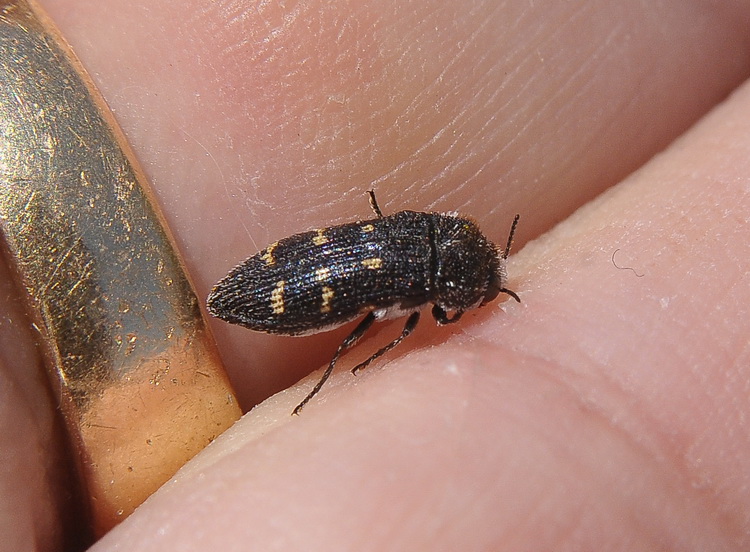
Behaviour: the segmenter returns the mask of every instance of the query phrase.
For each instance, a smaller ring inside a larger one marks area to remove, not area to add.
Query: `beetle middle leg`
[[[416,311],[409,316],[400,336],[395,339],[390,343],[379,350],[366,360],[363,362],[357,365],[351,370],[354,375],[360,370],[368,366],[370,363],[394,348],[413,332],[419,321],[420,316],[420,312]]]

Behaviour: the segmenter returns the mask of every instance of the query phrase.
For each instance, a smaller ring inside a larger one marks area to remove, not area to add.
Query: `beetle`
[[[408,316],[402,331],[398,337],[352,369],[356,373],[401,343],[417,326],[422,308],[432,303],[432,315],[439,326],[457,322],[465,311],[487,304],[503,292],[520,303],[518,295],[506,287],[506,262],[520,215],[514,217],[505,249],[501,250],[484,236],[472,219],[451,213],[403,211],[384,217],[373,190],[368,190],[369,201],[376,218],[299,233],[273,243],[231,270],[211,291],[207,300],[208,313],[225,321],[266,333],[298,336],[327,331],[363,316],[361,321],[339,346],[319,381],[292,413],[297,414],[321,389],[333,371],[341,354],[355,345],[375,321]]]

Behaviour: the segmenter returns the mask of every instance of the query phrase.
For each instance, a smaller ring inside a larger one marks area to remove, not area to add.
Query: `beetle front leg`
[[[441,307],[437,305],[433,305],[432,314],[438,325],[445,325],[457,322],[461,317],[463,315],[463,311],[456,311],[452,318],[448,318],[447,312]]]

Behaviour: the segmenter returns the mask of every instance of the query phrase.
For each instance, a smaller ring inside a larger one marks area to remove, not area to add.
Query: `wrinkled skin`
[[[281,3],[47,0],[43,3],[102,90],[147,172],[202,297],[229,268],[273,240],[304,230],[370,215],[364,191],[374,182],[383,210],[456,210],[473,215],[488,236],[503,244],[512,215],[522,213],[507,284],[523,301],[500,301],[466,314],[459,324],[436,329],[428,316],[409,341],[355,377],[347,370],[399,332],[397,320],[344,356],[328,385],[297,419],[288,415],[320,375],[293,383],[326,363],[349,328],[305,338],[270,337],[212,320],[222,355],[244,408],[260,404],[94,548],[98,550],[747,550],[750,546],[750,360],[750,89],[741,85],[750,73],[750,4],[670,0],[655,5],[617,1],[548,3],[450,2],[318,2],[280,7]],[[0,516],[1,550],[60,550],[76,533],[63,440],[18,294],[0,268]]]

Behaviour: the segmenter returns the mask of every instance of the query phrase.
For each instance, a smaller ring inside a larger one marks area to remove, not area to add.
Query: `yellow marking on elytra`
[[[362,265],[369,269],[374,270],[380,269],[382,266],[382,259],[375,257],[373,258],[369,258],[362,261],[361,262]]]
[[[367,233],[374,231],[374,226],[371,224],[367,224],[361,227],[362,232]]]
[[[274,314],[283,314],[285,310],[284,301],[284,291],[285,281],[281,280],[277,282],[275,287],[271,293],[271,306]]]
[[[329,242],[329,238],[325,234],[325,229],[318,229],[316,235],[312,239],[313,244],[319,246]]]
[[[278,245],[278,241],[277,241],[267,247],[261,257],[266,263],[266,264],[271,265],[275,264],[276,260],[273,255],[274,250]]]
[[[322,303],[320,309],[320,313],[327,313],[331,311],[331,306],[332,300],[335,294],[333,289],[327,286],[323,286],[322,291]]]

